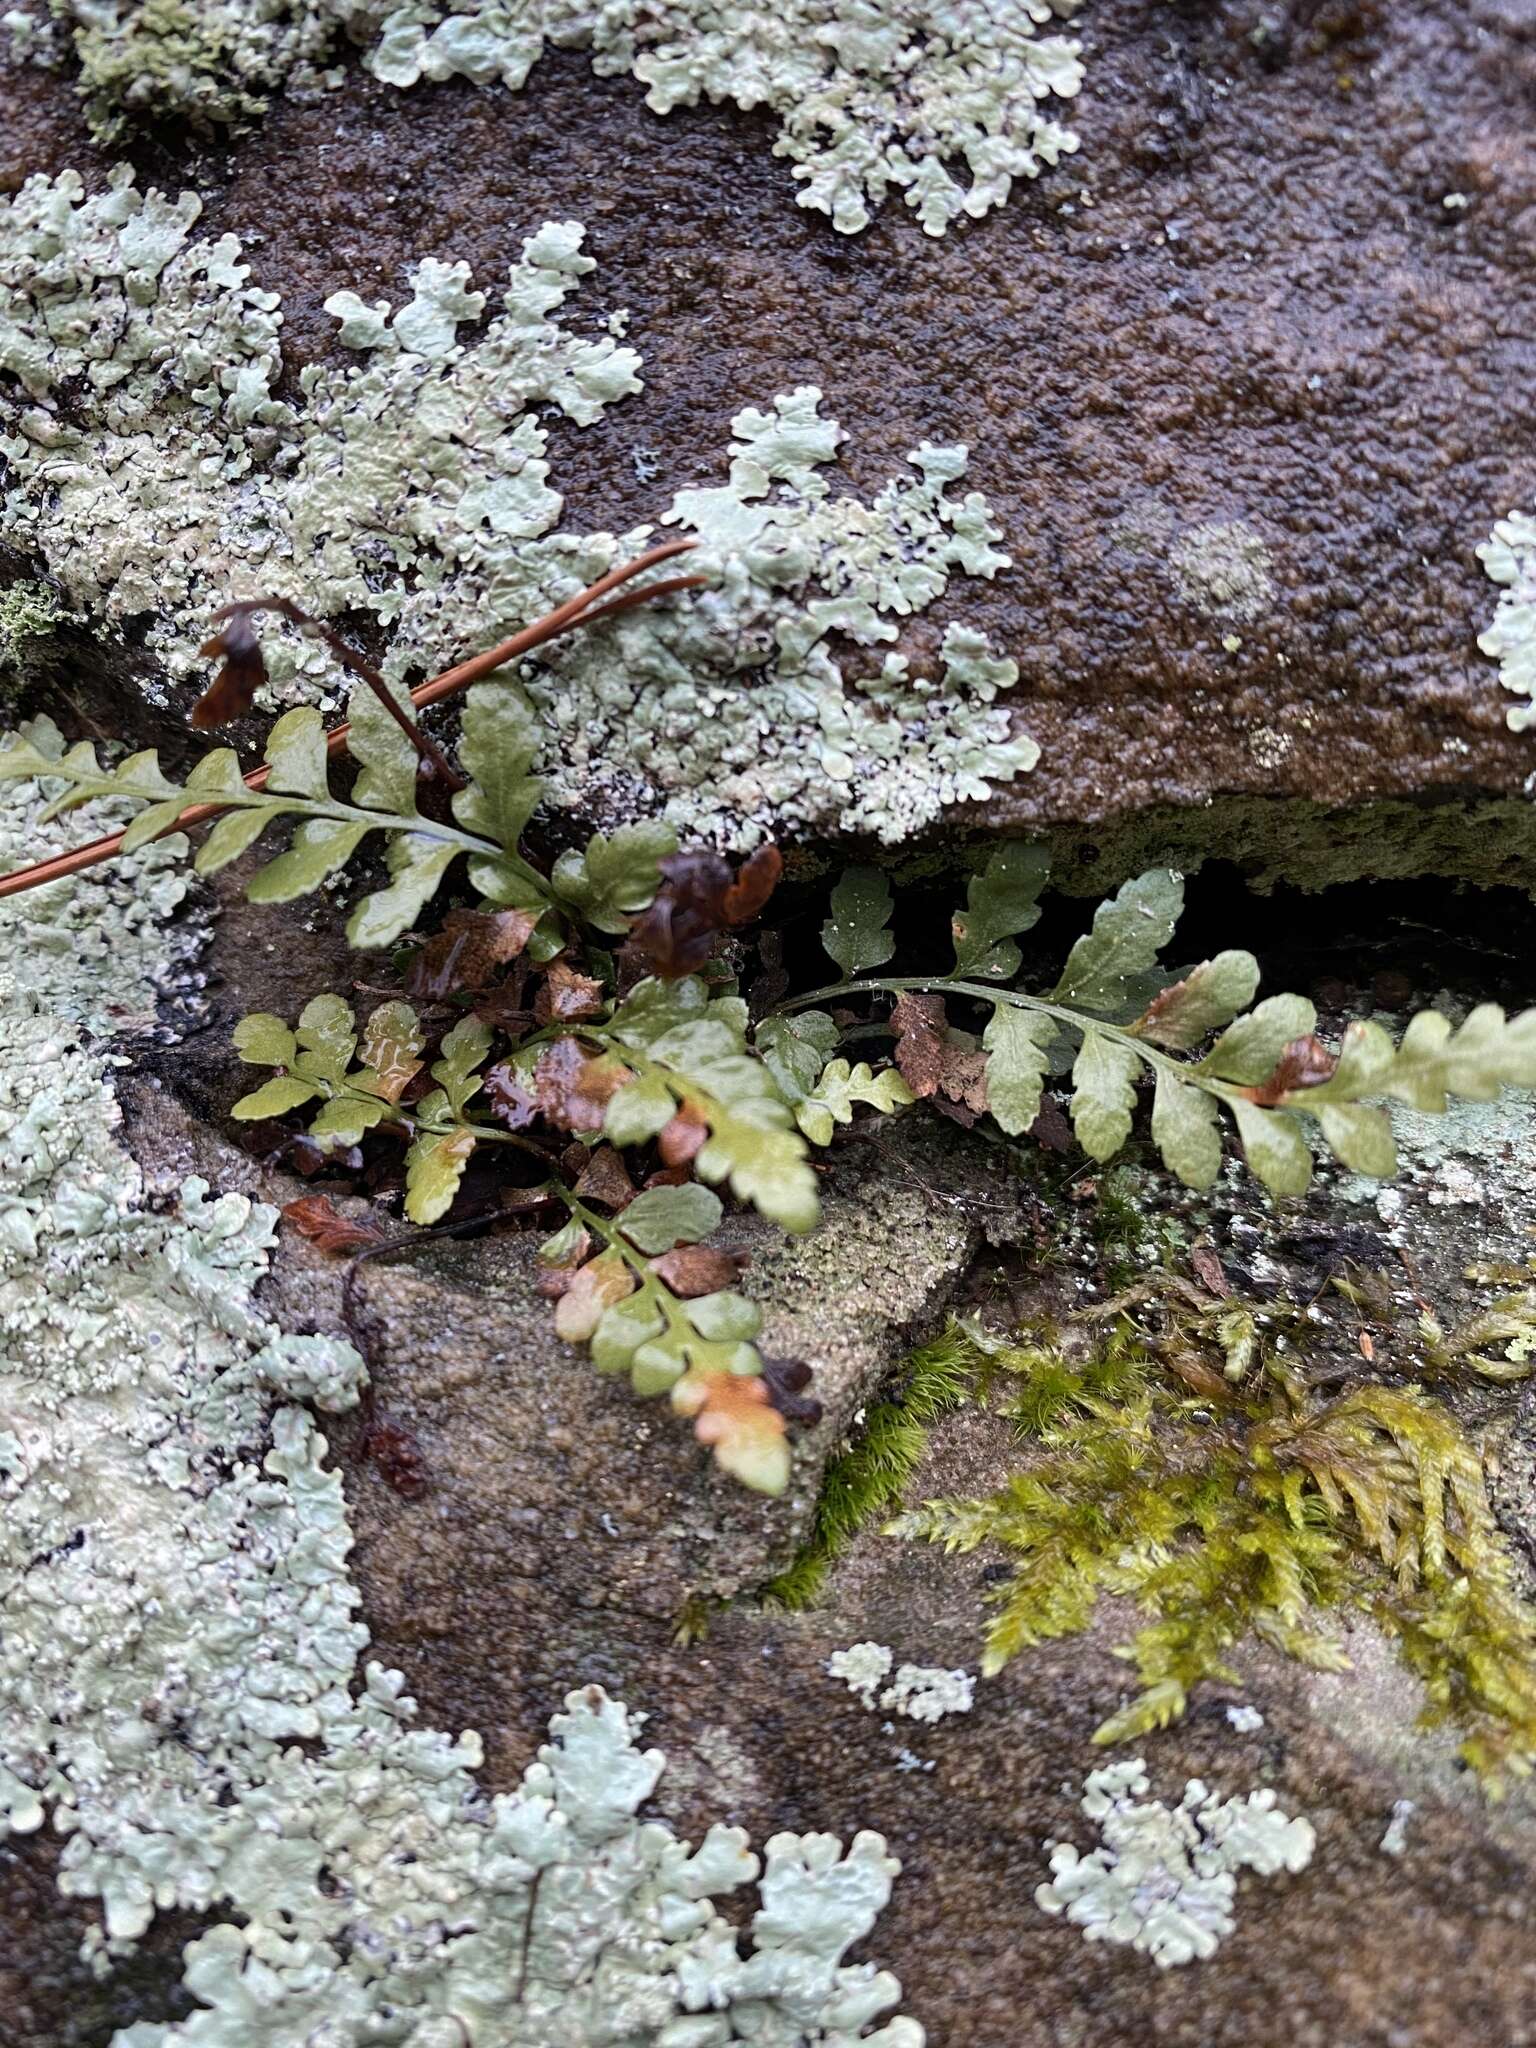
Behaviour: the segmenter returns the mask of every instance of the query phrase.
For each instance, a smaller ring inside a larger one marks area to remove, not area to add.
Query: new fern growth
[[[1180,1179],[1202,1188],[1221,1170],[1223,1117],[1233,1120],[1248,1165],[1276,1194],[1299,1194],[1310,1180],[1314,1138],[1359,1172],[1389,1174],[1396,1165],[1385,1099],[1439,1111],[1451,1092],[1487,1100],[1505,1083],[1536,1083],[1536,1011],[1511,1021],[1486,1004],[1457,1027],[1432,1011],[1414,1018],[1397,1046],[1377,1024],[1351,1025],[1337,1051],[1316,1037],[1313,1006],[1291,994],[1252,1004],[1259,974],[1251,954],[1230,950],[1178,974],[1159,965],[1183,905],[1181,878],[1163,869],[1138,877],[1100,907],[1053,982],[1026,968],[1019,940],[1037,922],[1048,862],[1029,844],[1000,846],[953,915],[954,971],[945,977],[880,974],[896,957],[890,885],[879,869],[854,867],[834,886],[822,940],[844,979],[751,1010],[736,981],[781,865],[767,846],[735,869],[713,852],[681,852],[665,824],[636,823],[542,864],[523,842],[543,791],[534,767],[541,739],[525,697],[510,682],[480,683],[467,694],[451,763],[410,719],[410,699],[349,654],[362,680],[349,699],[350,787],[317,711],[290,710],[268,734],[265,770],[246,778],[231,748],[208,753],[178,785],[147,751],[104,766],[84,743],[57,758],[24,741],[0,746],[0,778],[32,777],[52,793],[49,815],[99,798],[138,807],[120,842],[125,850],[217,810],[194,862],[207,875],[249,853],[273,826],[290,832],[247,884],[250,900],[281,905],[333,883],[363,849],[383,845],[388,881],[356,902],[346,932],[355,948],[405,948],[402,991],[358,1023],[340,995],[316,996],[295,1024],[258,1014],[238,1026],[235,1050],[273,1075],[234,1106],[242,1120],[305,1115],[311,1142],[337,1155],[365,1143],[405,1146],[404,1214],[424,1226],[452,1216],[471,1160],[518,1162],[510,1207],[565,1216],[541,1254],[559,1331],[645,1395],[666,1392],[726,1468],[752,1487],[778,1492],[789,1478],[786,1422],[811,1415],[800,1361],[767,1369],[756,1345],[762,1310],[733,1284],[739,1262],[705,1242],[724,1214],[717,1188],[789,1231],[809,1231],[820,1213],[810,1149],[830,1146],[856,1116],[885,1117],[937,1096],[964,1122],[987,1114],[1006,1135],[1029,1130],[1052,1077],[1066,1077],[1078,1141],[1098,1161],[1123,1147],[1149,1083],[1152,1139]],[[246,604],[211,645],[228,663],[214,694],[246,701],[260,662]],[[577,618],[572,608],[414,693],[421,704]],[[100,846],[10,879],[14,889],[102,855]],[[673,579],[581,614],[589,618],[697,579]],[[848,1057],[848,1037],[891,1040],[890,1056]],[[456,901],[434,930],[426,920],[445,889]]]

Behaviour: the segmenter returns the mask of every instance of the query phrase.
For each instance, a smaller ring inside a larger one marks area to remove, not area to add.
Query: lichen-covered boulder
[[[1426,2048],[1461,2031],[1524,2040],[1536,1979],[1528,1785],[1496,1810],[1461,1765],[1510,1776],[1536,1746],[1530,1096],[1339,1118],[1315,1176],[1286,1091],[1233,1073],[1227,1103],[1274,1199],[1196,1126],[1188,1188],[1133,1145],[1137,1032],[1083,1034],[1072,1139],[1015,937],[1058,883],[1089,890],[1153,869],[1098,924],[1079,1012],[1105,1013],[1171,932],[1180,869],[1234,861],[1251,880],[1437,875],[1536,887],[1536,525],[1529,449],[1511,427],[1535,368],[1523,224],[1535,189],[1531,28],[1516,0],[16,0],[0,26],[0,727],[40,709],[56,723],[0,802],[0,871],[122,823],[121,792],[41,822],[64,730],[111,749],[159,745],[178,775],[211,616],[230,598],[281,599],[345,631],[397,683],[484,648],[662,535],[698,581],[608,616],[485,688],[522,693],[500,773],[518,786],[504,852],[550,865],[590,828],[659,815],[685,840],[799,855],[744,999],[770,1010],[805,969],[809,872],[854,849],[912,884],[1005,838],[973,879],[951,935],[988,998],[1025,975],[980,1042],[929,987],[944,916],[888,928],[881,871],[833,891],[828,951],[849,976],[895,960],[923,1112],[807,1039],[801,1240],[738,1212],[711,1251],[742,1279],[786,1487],[740,1491],[661,1402],[599,1375],[542,1297],[540,1229],[379,1246],[380,1218],[412,1173],[370,1153],[341,1222],[367,1217],[355,1265],[277,1211],[315,1146],[230,1116],[242,1012],[297,1014],[319,988],[347,1016],[402,971],[357,952],[312,862],[287,909],[186,883],[175,843],[0,904],[0,2003],[18,2048],[1240,2048],[1291,2035]],[[1311,988],[1270,1050],[1316,1083],[1349,1013],[1403,1010],[1409,980],[1365,982],[1353,928],[1250,935]],[[1421,891],[1416,994],[1530,1001],[1525,925],[1505,897],[1480,921]],[[264,711],[340,702],[330,652],[291,617],[269,635]],[[334,811],[313,711],[274,789]],[[1429,1059],[1411,1101],[1493,1093],[1503,1069]],[[1408,1421],[1321,1440],[1345,1386]],[[498,1225],[540,1202],[475,1162]],[[444,1055],[458,995],[436,990],[417,1052]],[[392,943],[427,901],[391,868]],[[392,769],[410,830],[442,795]],[[545,1147],[552,1176],[585,1177],[564,1139]]]
[[[686,828],[745,844],[764,831],[902,838],[951,825],[1055,832],[1085,887],[1159,856],[1233,858],[1261,878],[1429,872],[1524,881],[1530,869],[1528,736],[1508,730],[1495,662],[1522,630],[1509,610],[1481,653],[1495,598],[1475,550],[1530,494],[1507,419],[1532,370],[1518,320],[1522,250],[1512,233],[1535,173],[1522,94],[1523,28],[1500,6],[1278,10],[1239,0],[1173,20],[1150,0],[1034,8],[1008,92],[1071,112],[1079,150],[1008,192],[971,145],[970,220],[943,205],[946,115],[892,104],[868,198],[914,171],[933,237],[888,198],[852,241],[793,205],[763,133],[740,114],[683,111],[697,97],[782,106],[830,62],[857,78],[948,76],[923,8],[904,4],[857,50],[802,10],[712,9],[710,22],[649,16],[633,50],[580,7],[555,11],[545,54],[479,7],[405,9],[379,46],[366,8],[344,12],[372,67],[330,92],[306,72],[208,158],[170,155],[129,188],[79,123],[66,76],[18,72],[17,171],[80,172],[93,198],[40,184],[10,203],[7,436],[12,544],[62,578],[69,598],[124,626],[145,616],[179,704],[207,609],[230,589],[275,584],[318,606],[372,610],[399,667],[445,664],[568,590],[663,516],[701,527],[725,579],[716,595],[597,631],[527,677],[549,720],[558,802],[597,817],[666,807]],[[266,101],[286,60],[241,30],[221,51]],[[1060,32],[1069,13],[1073,68],[1030,83],[1028,65]],[[997,9],[974,1],[976,49],[1001,30]],[[850,97],[848,150],[876,114]],[[323,691],[313,648],[288,658]],[[1487,559],[1507,583],[1519,551]]]

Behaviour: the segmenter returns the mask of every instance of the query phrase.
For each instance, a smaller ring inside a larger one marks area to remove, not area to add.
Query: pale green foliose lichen
[[[1500,679],[1506,689],[1528,701],[1509,709],[1507,720],[1510,729],[1521,732],[1536,726],[1536,515],[1515,511],[1496,524],[1491,538],[1476,551],[1489,577],[1502,587],[1491,625],[1479,636],[1479,649],[1501,662]]]
[[[969,1712],[974,1704],[974,1678],[964,1670],[903,1663],[892,1672],[894,1661],[890,1648],[872,1641],[864,1641],[830,1654],[825,1667],[829,1676],[840,1680],[870,1711],[880,1711],[927,1723],[936,1723],[951,1714]]]
[[[336,39],[338,8],[324,0],[120,0],[28,0],[2,17],[15,36],[18,56],[57,66],[68,50],[80,65],[79,85],[93,129],[103,139],[117,136],[129,120],[169,117],[230,124],[260,114],[271,88],[282,80],[294,91],[323,83],[316,68]]]
[[[106,193],[86,199],[75,177],[34,178],[0,210],[0,447],[11,478],[3,508],[18,540],[40,553],[72,601],[117,623],[140,618],[171,675],[190,678],[211,611],[232,597],[275,592],[320,613],[371,611],[392,633],[386,668],[395,677],[444,668],[568,597],[652,536],[560,533],[541,405],[585,425],[638,386],[639,355],[609,334],[585,339],[558,317],[591,262],[574,224],[549,224],[527,240],[492,316],[467,343],[458,334],[488,309],[464,265],[425,260],[411,273],[412,299],[397,310],[341,290],[326,303],[357,363],[306,369],[297,407],[276,398],[281,314],[275,298],[253,287],[235,240],[195,241],[196,198],[141,194],[120,170]],[[551,798],[608,824],[660,810],[681,832],[743,847],[782,827],[864,832],[892,844],[1033,765],[1038,749],[994,700],[1018,669],[963,623],[947,628],[937,661],[918,665],[889,644],[961,574],[991,577],[1008,564],[984,498],[959,491],[967,451],[925,443],[870,502],[834,485],[842,431],[807,387],[737,415],[727,482],[677,494],[663,519],[696,532],[708,589],[684,601],[632,613],[552,647],[521,674],[543,720]],[[319,695],[327,659],[310,643],[272,633],[272,674],[280,701]],[[833,637],[890,649],[874,675],[845,679],[828,645]]]
[[[1050,1847],[1051,1881],[1036,1888],[1037,1904],[1083,1928],[1085,1939],[1127,1945],[1166,1968],[1210,1957],[1233,1928],[1237,1873],[1247,1868],[1263,1875],[1302,1871],[1311,1860],[1316,1838],[1309,1822],[1279,1812],[1274,1791],[1264,1788],[1240,1799],[1223,1799],[1199,1780],[1190,1780],[1177,1807],[1144,1798],[1151,1785],[1139,1757],[1091,1772],[1083,1782],[1082,1812],[1099,1826],[1100,1846],[1085,1856],[1069,1843]]]
[[[889,189],[901,190],[929,233],[940,235],[959,214],[978,217],[1007,200],[1015,176],[1031,177],[1077,147],[1077,139],[1042,110],[1043,101],[1075,97],[1083,76],[1076,42],[1035,29],[1076,12],[1082,0],[833,0],[556,0],[532,10],[500,0],[405,0],[384,14],[381,39],[364,60],[377,75],[401,85],[454,74],[521,86],[544,43],[591,48],[598,73],[631,73],[648,87],[647,104],[659,114],[706,99],[772,111],[782,123],[774,152],[791,160],[800,204],[825,212],[844,233],[861,230]],[[947,164],[964,165],[966,184],[951,174]]]
[[[343,30],[365,48],[368,69],[398,87],[453,76],[520,89],[546,46],[589,49],[599,74],[634,74],[658,114],[707,100],[770,110],[781,122],[774,152],[792,160],[800,204],[826,212],[840,231],[857,232],[889,189],[901,190],[929,233],[941,234],[957,215],[977,217],[1007,200],[1014,177],[1031,177],[1077,147],[1076,137],[1044,111],[1044,102],[1074,98],[1083,78],[1076,41],[1035,31],[1076,14],[1082,0],[773,0],[301,0],[31,0],[11,11],[21,52],[53,57],[64,33],[72,39],[89,111],[99,134],[115,135],[126,112],[234,122],[258,113],[279,83],[310,90],[322,81],[316,69]]]
[[[144,1028],[153,1022],[157,979],[174,947],[161,928],[187,894],[186,839],[175,835],[155,842],[126,859],[96,868],[71,883],[57,883],[7,899],[0,906],[0,1003],[13,1008],[22,990],[36,1015],[63,1019],[99,1038],[118,1030]],[[101,832],[122,824],[134,812],[131,804],[99,803],[41,825],[35,820],[41,797],[36,785],[7,785],[0,809],[0,872],[8,872],[79,844],[83,821]],[[57,759],[64,749],[63,738],[49,719],[35,719],[23,724],[20,736],[41,754]]]
[[[400,1674],[361,1661],[367,1641],[346,1563],[351,1541],[341,1486],[310,1408],[339,1410],[356,1402],[364,1366],[349,1344],[277,1331],[253,1300],[274,1238],[271,1208],[192,1179],[151,1207],[140,1171],[115,1135],[116,1107],[93,1035],[148,1016],[167,941],[156,929],[184,888],[157,845],[119,864],[0,905],[0,1789],[0,1835],[54,1825],[65,1837],[60,1886],[104,1909],[86,1952],[106,1972],[163,1910],[183,1907],[216,1922],[186,1949],[186,1984],[200,2008],[182,2023],[140,2022],[117,2033],[116,2048],[373,2048],[724,2048],[727,2043],[921,2048],[922,2030],[904,2018],[878,2024],[899,1995],[892,1977],[842,1955],[873,1926],[897,1867],[879,1836],[774,1835],[760,1864],[740,1830],[714,1826],[694,1853],[664,1825],[637,1819],[664,1761],[636,1744],[637,1721],[596,1688],[572,1694],[517,1792],[487,1800],[474,1780],[480,1741],[416,1728]],[[32,824],[43,788],[17,782],[0,799],[0,856],[48,853],[79,821]],[[748,1950],[711,1898],[756,1879],[760,1897]],[[58,736],[39,724],[26,737],[50,753]]]

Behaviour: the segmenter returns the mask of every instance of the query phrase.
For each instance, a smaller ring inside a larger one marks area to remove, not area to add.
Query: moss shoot
[[[1223,1304],[1204,1314],[1148,1284],[1137,1319],[1121,1311],[1107,1327],[1004,1344],[955,1325],[938,1348],[952,1388],[969,1379],[1015,1424],[1027,1462],[1001,1489],[980,1498],[930,1500],[891,1523],[892,1532],[939,1543],[953,1553],[1000,1545],[1014,1567],[992,1595],[983,1669],[994,1673],[1027,1646],[1084,1631],[1104,1594],[1133,1598],[1147,1618],[1121,1653],[1136,1669],[1138,1693],[1095,1732],[1098,1743],[1133,1740],[1180,1717],[1201,1681],[1240,1682],[1230,1657],[1243,1642],[1261,1642],[1322,1670],[1349,1664],[1325,1618],[1353,1611],[1369,1615],[1392,1637],[1425,1690],[1423,1726],[1451,1723],[1463,1732],[1462,1753],[1492,1792],[1536,1762],[1536,1615],[1520,1596],[1514,1559],[1490,1508],[1480,1456],[1452,1414],[1415,1384],[1363,1380],[1325,1398],[1310,1385],[1295,1348],[1266,1335],[1263,1317]],[[1521,1312],[1527,1329],[1536,1319],[1528,1296]],[[1444,1371],[1443,1343],[1429,1368]],[[1235,1313],[1246,1341],[1232,1343]],[[1456,1354],[1480,1371],[1469,1347]]]

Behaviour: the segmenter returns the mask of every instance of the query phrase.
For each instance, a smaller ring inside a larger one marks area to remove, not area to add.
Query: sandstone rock
[[[1513,418],[1533,373],[1521,221],[1536,188],[1527,100],[1534,55],[1522,14],[1490,0],[1290,9],[1241,0],[1171,12],[1157,0],[1096,0],[1078,20],[1088,78],[1074,111],[1082,152],[987,216],[933,242],[893,203],[852,243],[792,207],[759,123],[728,110],[654,117],[627,79],[596,79],[582,56],[547,55],[517,98],[455,82],[401,92],[356,73],[343,94],[275,105],[261,126],[216,149],[168,136],[149,157],[155,178],[208,194],[205,226],[247,238],[262,281],[283,293],[286,379],[336,348],[320,301],[339,285],[398,298],[404,269],[422,256],[461,257],[490,279],[542,218],[586,218],[608,305],[628,304],[649,382],[591,429],[555,431],[555,473],[577,529],[653,518],[673,486],[713,480],[735,410],[812,379],[853,434],[858,482],[876,485],[923,436],[970,443],[973,479],[997,511],[1015,567],[989,586],[966,581],[945,602],[991,633],[1022,666],[1014,716],[1042,745],[1042,764],[962,825],[1054,832],[1084,887],[1156,857],[1233,857],[1254,874],[1302,881],[1427,871],[1524,882],[1532,870],[1529,739],[1507,732],[1496,670],[1474,647],[1494,596],[1472,551],[1531,484]],[[19,73],[11,175],[72,164],[102,176],[65,81]],[[906,638],[926,648],[945,607]]]

